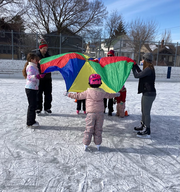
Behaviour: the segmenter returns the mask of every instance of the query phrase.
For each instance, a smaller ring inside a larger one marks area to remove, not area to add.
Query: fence
[[[152,52],[153,56],[153,64],[157,66],[180,66],[180,46],[178,46],[178,43],[167,43],[163,44],[163,42],[152,42],[148,41],[146,42],[129,40],[125,37],[117,38],[112,40],[100,38],[93,38],[83,37],[76,35],[68,34],[49,34],[42,37],[47,40],[48,46],[48,50],[51,55],[53,55],[70,52],[79,52],[87,55],[94,58],[102,57],[106,56],[109,49],[113,49],[116,56],[126,56],[136,60],[137,63],[140,64],[142,59],[142,55],[146,52]],[[26,58],[27,53],[32,51],[36,52],[38,49],[38,41],[42,38],[39,34],[21,33],[16,32],[12,31],[10,32],[0,31],[0,59],[16,59],[21,60]]]

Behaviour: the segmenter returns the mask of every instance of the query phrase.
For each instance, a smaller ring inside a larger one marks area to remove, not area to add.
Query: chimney
[[[164,38],[161,42],[161,48],[163,48],[164,42]]]

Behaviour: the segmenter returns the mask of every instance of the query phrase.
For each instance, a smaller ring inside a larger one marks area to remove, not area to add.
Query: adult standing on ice
[[[112,112],[114,111],[113,108],[113,98],[110,98],[108,101],[108,115],[111,116],[112,116]],[[115,56],[114,51],[115,50],[111,50],[107,53],[107,57],[114,57]],[[107,98],[104,98],[104,113],[105,113],[107,105]]]
[[[47,73],[43,79],[40,79],[39,86],[37,101],[37,108],[36,113],[39,114],[40,114],[43,108],[43,92],[44,94],[44,111],[46,114],[50,114],[52,113],[51,109],[52,95],[52,82],[51,73]],[[39,49],[37,54],[40,60],[42,59],[50,56],[48,52],[48,47],[47,42],[43,39],[41,39],[39,45]],[[41,73],[40,66],[38,63],[39,72]]]
[[[150,138],[151,131],[150,128],[151,117],[150,114],[152,106],[153,103],[156,97],[155,80],[155,71],[154,67],[152,63],[152,54],[150,53],[145,53],[143,56],[143,62],[142,60],[143,66],[143,70],[141,70],[137,64],[133,66],[132,70],[135,78],[139,78],[138,93],[142,93],[141,104],[141,110],[142,114],[141,125],[140,127],[134,127],[134,131],[137,132],[137,136],[140,137],[146,138]]]

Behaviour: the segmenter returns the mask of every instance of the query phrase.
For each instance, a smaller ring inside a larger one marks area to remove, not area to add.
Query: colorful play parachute
[[[66,88],[68,92],[81,92],[86,90],[89,86],[88,79],[91,74],[96,73],[100,75],[102,79],[102,83],[101,88],[110,93],[118,92],[121,89],[129,75],[133,65],[136,62],[127,57],[105,57],[94,60],[83,54],[75,52],[76,53],[69,53],[61,54],[42,59],[40,62],[41,73],[46,73],[56,71],[60,71],[64,79],[66,84]]]

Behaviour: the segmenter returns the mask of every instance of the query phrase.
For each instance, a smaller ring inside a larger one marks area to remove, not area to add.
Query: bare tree
[[[163,34],[162,32],[161,39],[164,40],[165,43],[171,43],[172,42],[171,35],[171,31],[170,30],[168,31],[165,30]]]
[[[6,22],[8,22],[15,18],[17,16],[22,16],[25,10],[24,7],[24,0],[0,0],[0,6],[1,18],[4,18]]]
[[[122,35],[126,33],[125,31],[125,27],[121,14],[117,14],[119,13],[116,11],[112,11],[114,12],[111,12],[110,16],[106,18],[105,27],[106,39],[106,43],[108,47],[108,51],[114,39],[118,36]]]
[[[143,44],[145,44],[146,41],[150,41],[154,40],[157,30],[158,26],[156,22],[152,20],[148,21],[144,21],[140,19],[136,19],[129,24],[128,29],[128,35],[130,40],[133,40],[131,44],[131,45],[134,49],[135,55],[135,59],[138,60],[138,52],[141,48]]]
[[[27,13],[29,18],[31,21],[28,26],[32,31],[37,31],[35,32],[43,33],[44,32],[49,33],[54,30],[55,30],[60,34],[63,30],[63,29],[67,28],[71,29],[74,33],[75,34],[92,27],[93,26],[97,26],[101,24],[102,22],[102,18],[107,14],[106,9],[104,5],[101,0],[96,0],[92,1],[88,0],[36,0],[29,0],[29,4],[28,11]]]

